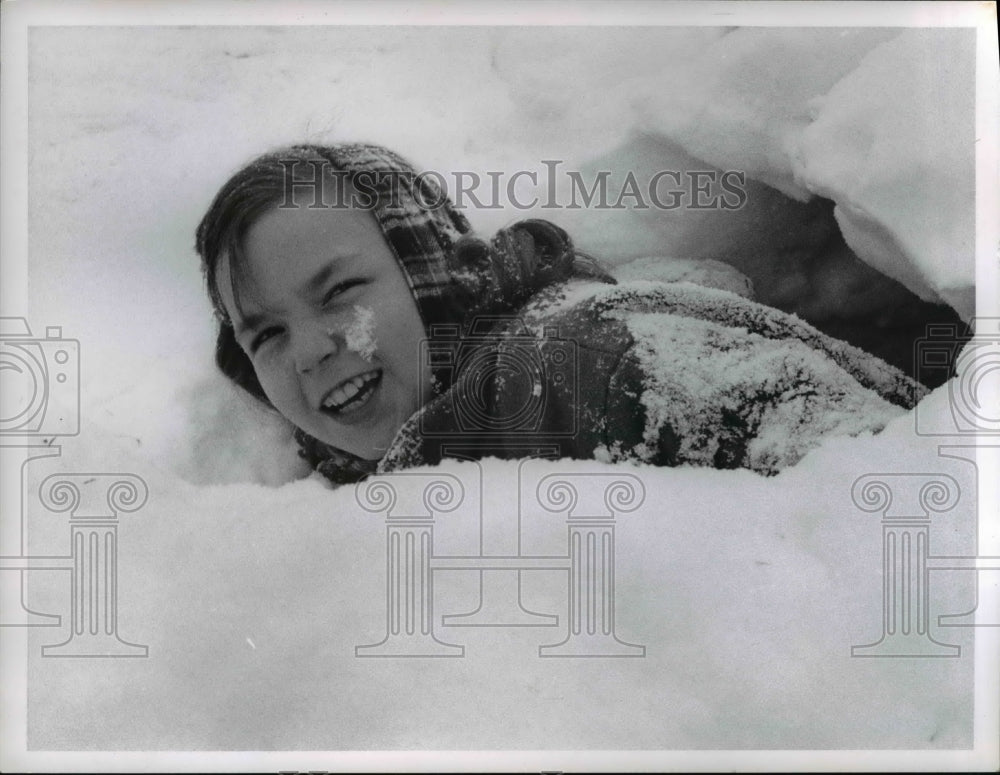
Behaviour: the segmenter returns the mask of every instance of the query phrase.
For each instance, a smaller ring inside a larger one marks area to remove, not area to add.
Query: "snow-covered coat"
[[[444,457],[472,458],[541,455],[612,461],[630,460],[669,466],[688,464],[726,468],[744,467],[770,475],[795,462],[827,436],[874,433],[915,404],[926,389],[874,356],[823,334],[796,317],[728,292],[684,282],[670,283],[638,280],[614,285],[586,279],[574,279],[544,288],[513,314],[471,322],[459,336],[432,336],[428,348],[454,368],[452,384],[406,423],[377,467],[378,472],[437,462]]]

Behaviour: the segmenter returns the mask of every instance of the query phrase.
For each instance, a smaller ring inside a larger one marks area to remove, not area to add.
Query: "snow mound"
[[[813,120],[812,100],[824,94],[857,67],[858,61],[875,47],[899,34],[891,28],[813,29],[743,28],[733,30],[707,45],[686,63],[675,64],[669,78],[649,78],[649,97],[638,109],[640,127],[671,138],[693,155],[720,169],[738,169],[796,199],[806,201],[812,192],[795,180],[791,153],[802,130]]]
[[[697,56],[671,73],[669,78],[633,84],[639,128],[675,141],[693,156],[723,170],[739,170],[803,202],[817,195],[834,200],[837,221],[849,246],[863,261],[898,281],[924,300],[948,303],[967,321],[974,314],[974,182],[975,32],[961,29],[917,29],[903,31],[875,28],[844,30],[738,29],[713,41]]]
[[[944,300],[967,321],[974,315],[975,163],[974,111],[975,107],[975,36],[965,30],[909,30],[873,50],[816,104],[815,120],[802,130],[794,156],[795,178],[811,191],[836,201],[835,215],[848,244],[864,260],[928,301]]]
[[[523,573],[521,600],[527,609],[560,617],[557,627],[442,627],[438,617],[476,609],[479,572],[449,571],[435,574],[435,632],[441,642],[464,645],[464,657],[449,659],[361,659],[354,647],[380,642],[386,634],[386,519],[363,509],[352,486],[332,491],[314,477],[277,488],[248,484],[197,487],[133,457],[130,467],[150,485],[149,502],[119,525],[118,632],[124,640],[149,646],[148,659],[43,659],[39,647],[65,639],[51,627],[30,632],[28,721],[32,746],[45,750],[247,750],[482,749],[963,748],[972,743],[972,648],[957,659],[853,659],[850,646],[875,642],[881,633],[881,528],[877,515],[861,513],[851,502],[851,484],[864,473],[945,470],[971,491],[970,466],[938,458],[934,440],[901,439],[913,417],[905,414],[887,437],[831,439],[776,478],[749,472],[535,461],[528,465],[492,460],[408,471],[405,476],[454,477],[465,487],[464,507],[435,516],[435,545],[440,555],[470,556],[501,541],[530,555],[566,556],[566,514],[546,512],[532,500],[544,475],[635,476],[645,489],[641,504],[616,519],[615,631],[621,640],[646,647],[644,659],[539,659],[537,647],[566,638],[567,578],[558,570]],[[87,458],[68,446],[62,458],[36,463],[34,478],[82,468],[98,449],[106,460],[127,460],[134,452],[118,438],[93,431]],[[975,547],[974,504],[963,504],[934,535],[936,554],[966,554]],[[65,521],[45,511],[34,497],[29,504],[31,552],[57,554],[67,542]],[[28,598],[35,610],[69,614],[64,574],[38,574]],[[974,588],[952,577],[934,586],[933,612],[962,612],[974,599]],[[942,642],[971,646],[971,628],[936,632]],[[371,483],[399,483],[389,475]]]

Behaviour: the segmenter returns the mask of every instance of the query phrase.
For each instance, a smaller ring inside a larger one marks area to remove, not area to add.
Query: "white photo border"
[[[425,25],[671,25],[976,27],[977,31],[976,188],[977,315],[1000,316],[1000,270],[998,266],[998,98],[996,4],[982,2],[604,2],[589,4],[558,2],[457,3],[275,2],[28,2],[2,3],[2,184],[0,202],[2,208],[0,305],[5,316],[27,317],[27,38],[31,27],[87,25]],[[26,750],[26,630],[7,627],[0,635],[3,695],[0,716],[0,769],[7,771],[244,771],[251,770],[450,771],[467,770],[746,771],[922,770],[969,771],[997,768],[1000,723],[1000,630],[976,628],[974,748],[968,751],[915,750],[867,751],[465,751],[105,752],[43,752]],[[980,514],[998,514],[998,484],[982,479]],[[5,481],[0,489],[6,514],[14,489]]]

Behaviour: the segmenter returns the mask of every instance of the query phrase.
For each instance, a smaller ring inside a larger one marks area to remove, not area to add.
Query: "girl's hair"
[[[219,327],[214,358],[222,373],[256,399],[270,406],[250,361],[237,342],[218,288],[219,260],[228,260],[236,304],[238,282],[245,265],[243,243],[248,231],[263,214],[281,205],[307,182],[295,176],[296,165],[310,165],[317,181],[325,170],[344,176],[357,189],[372,194],[365,209],[370,209],[408,281],[426,330],[438,323],[463,323],[473,314],[501,314],[515,310],[540,288],[576,275],[615,282],[594,259],[575,250],[566,232],[545,220],[525,220],[501,230],[489,244],[472,234],[469,223],[438,187],[434,175],[419,175],[412,165],[388,149],[368,144],[346,144],[330,146],[300,145],[285,147],[256,158],[225,182],[197,228],[196,246]]]

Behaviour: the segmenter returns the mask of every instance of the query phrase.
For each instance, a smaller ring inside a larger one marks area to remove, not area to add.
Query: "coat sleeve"
[[[771,338],[709,321],[663,313],[652,312],[631,315],[628,322],[634,340],[610,376],[607,407],[607,455],[611,461],[628,459],[668,466],[687,464],[724,468],[746,468],[771,475],[796,462],[828,436],[851,436],[877,432],[905,411],[862,383],[830,355],[797,338]]]

